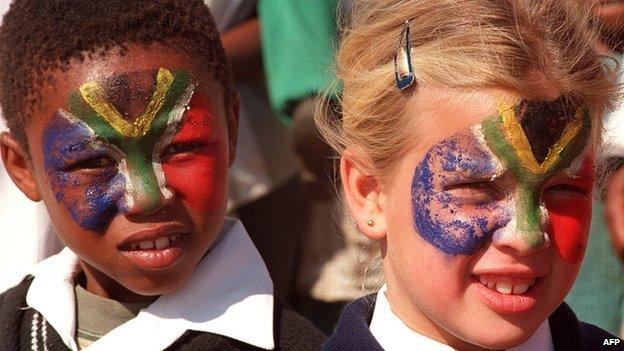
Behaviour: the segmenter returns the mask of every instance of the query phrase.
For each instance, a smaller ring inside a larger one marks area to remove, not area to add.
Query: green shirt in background
[[[261,26],[263,56],[271,106],[285,125],[290,123],[290,113],[296,102],[311,95],[318,94],[331,85],[334,80],[333,71],[337,32],[336,19],[338,0],[259,0],[258,10]]]
[[[581,321],[593,324],[619,336],[624,314],[624,267],[615,255],[603,215],[603,207],[601,202],[594,202],[592,221],[588,243],[584,260],[576,282],[566,300]]]

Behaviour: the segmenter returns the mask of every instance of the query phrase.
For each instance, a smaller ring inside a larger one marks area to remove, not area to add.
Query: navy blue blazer
[[[616,344],[607,340],[617,340],[617,337],[593,325],[581,322],[577,318],[571,309],[563,302],[549,318],[549,322],[555,350],[560,351],[624,350],[624,341]],[[375,339],[369,328],[370,323],[374,309],[376,293],[354,301],[344,308],[335,332],[323,346],[322,351],[380,351],[384,350]]]

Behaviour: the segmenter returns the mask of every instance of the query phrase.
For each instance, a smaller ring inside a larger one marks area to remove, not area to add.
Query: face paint
[[[459,194],[451,190],[454,186],[481,179],[490,179],[500,172],[501,165],[473,135],[471,131],[458,134],[435,145],[426,155],[416,170],[412,184],[413,219],[417,230],[424,239],[446,254],[455,255],[472,253],[489,238],[491,233],[507,223],[511,217],[505,207],[489,199],[472,198],[467,194]]]
[[[554,245],[556,250],[563,259],[569,262],[574,263],[580,262],[584,256],[585,248],[585,238],[579,233],[587,233],[590,227],[592,207],[590,199],[584,199],[576,197],[564,196],[557,196],[549,194],[543,197],[544,204],[548,211],[548,215],[550,224],[548,232],[552,235]],[[586,157],[577,176],[580,182],[580,186],[586,189],[590,193],[592,188],[594,167],[592,158]]]
[[[216,124],[216,118],[211,111],[210,103],[204,95],[198,93],[193,96],[190,102],[191,109],[186,113],[178,131],[170,142],[171,147],[178,145],[188,145],[195,148],[193,157],[187,157],[181,154],[170,157],[163,161],[162,166],[168,187],[173,189],[188,202],[189,206],[200,211],[209,211],[217,209],[224,200],[225,177],[217,178],[216,174],[226,172],[223,168],[226,163],[221,158],[227,154],[227,150],[218,142],[220,138]]]
[[[173,192],[166,184],[166,177],[162,170],[161,155],[181,126],[183,117],[194,89],[186,72],[172,72],[162,68],[155,74],[155,87],[142,114],[132,121],[128,120],[130,112],[123,114],[109,101],[113,84],[84,83],[77,92],[71,93],[68,105],[71,113],[61,110],[50,121],[43,134],[43,140],[46,170],[58,201],[63,203],[77,222],[85,229],[96,231],[102,230],[118,212],[149,213],[173,199]],[[145,76],[137,73],[136,76],[125,76],[126,81],[145,81]],[[91,167],[90,162],[105,163]],[[125,110],[133,110],[130,103]],[[154,75],[148,72],[152,82]],[[128,90],[137,90],[135,86]],[[70,189],[65,188],[70,183]]]
[[[499,115],[488,118],[469,132],[461,132],[433,146],[416,169],[412,184],[413,219],[415,228],[424,239],[446,254],[453,255],[473,253],[496,232],[520,235],[528,247],[536,248],[545,244],[548,237],[544,235],[543,227],[547,222],[553,225],[564,223],[563,227],[572,228],[572,224],[565,224],[557,213],[565,212],[559,205],[552,218],[548,217],[548,207],[540,201],[542,189],[548,180],[571,165],[584,149],[589,136],[589,121],[586,109],[572,109],[563,99],[553,102],[522,102],[513,108],[499,108]],[[514,181],[512,191],[498,192],[491,181],[504,173],[512,174]],[[554,235],[556,243],[566,247],[577,246],[578,240],[561,240],[560,230],[556,228]],[[561,254],[565,259],[576,259],[576,254]],[[575,248],[561,248],[567,253]]]
[[[90,172],[74,172],[76,165],[105,157],[110,154],[103,144],[93,143],[93,132],[85,124],[78,121],[64,111],[57,111],[46,127],[43,135],[44,165],[57,201],[63,203],[74,220],[83,228],[95,231],[101,228],[124,206],[123,196],[125,183],[124,176],[113,167],[106,167]]]

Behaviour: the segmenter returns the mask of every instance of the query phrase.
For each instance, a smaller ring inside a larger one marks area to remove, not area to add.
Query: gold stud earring
[[[367,221],[367,225],[370,227],[373,227],[375,224],[374,220],[371,219]]]

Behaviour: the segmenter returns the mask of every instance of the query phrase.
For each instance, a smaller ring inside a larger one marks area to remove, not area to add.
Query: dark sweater
[[[56,332],[43,318],[38,312],[31,308],[26,308],[26,294],[32,281],[32,277],[28,277],[17,286],[0,295],[0,351],[34,350],[34,349],[43,350],[43,336],[45,331],[47,351],[65,351],[69,350]],[[275,350],[312,351],[318,351],[326,337],[310,323],[276,298],[274,305],[274,328]],[[202,350],[263,350],[256,347],[225,336],[209,333],[193,331],[188,331],[165,350],[178,350],[191,351]],[[36,348],[32,348],[33,339],[38,344]],[[33,322],[37,330],[33,336]],[[51,299],[50,303],[55,303]]]
[[[374,309],[376,293],[357,300],[346,306],[341,315],[336,331],[323,346],[322,351],[380,351],[384,350],[373,336],[369,328],[370,323]],[[624,350],[623,341],[616,345],[604,346],[605,340],[616,340],[615,336],[593,325],[580,322],[572,311],[566,304],[562,303],[549,318],[549,323],[554,345],[556,351]]]

